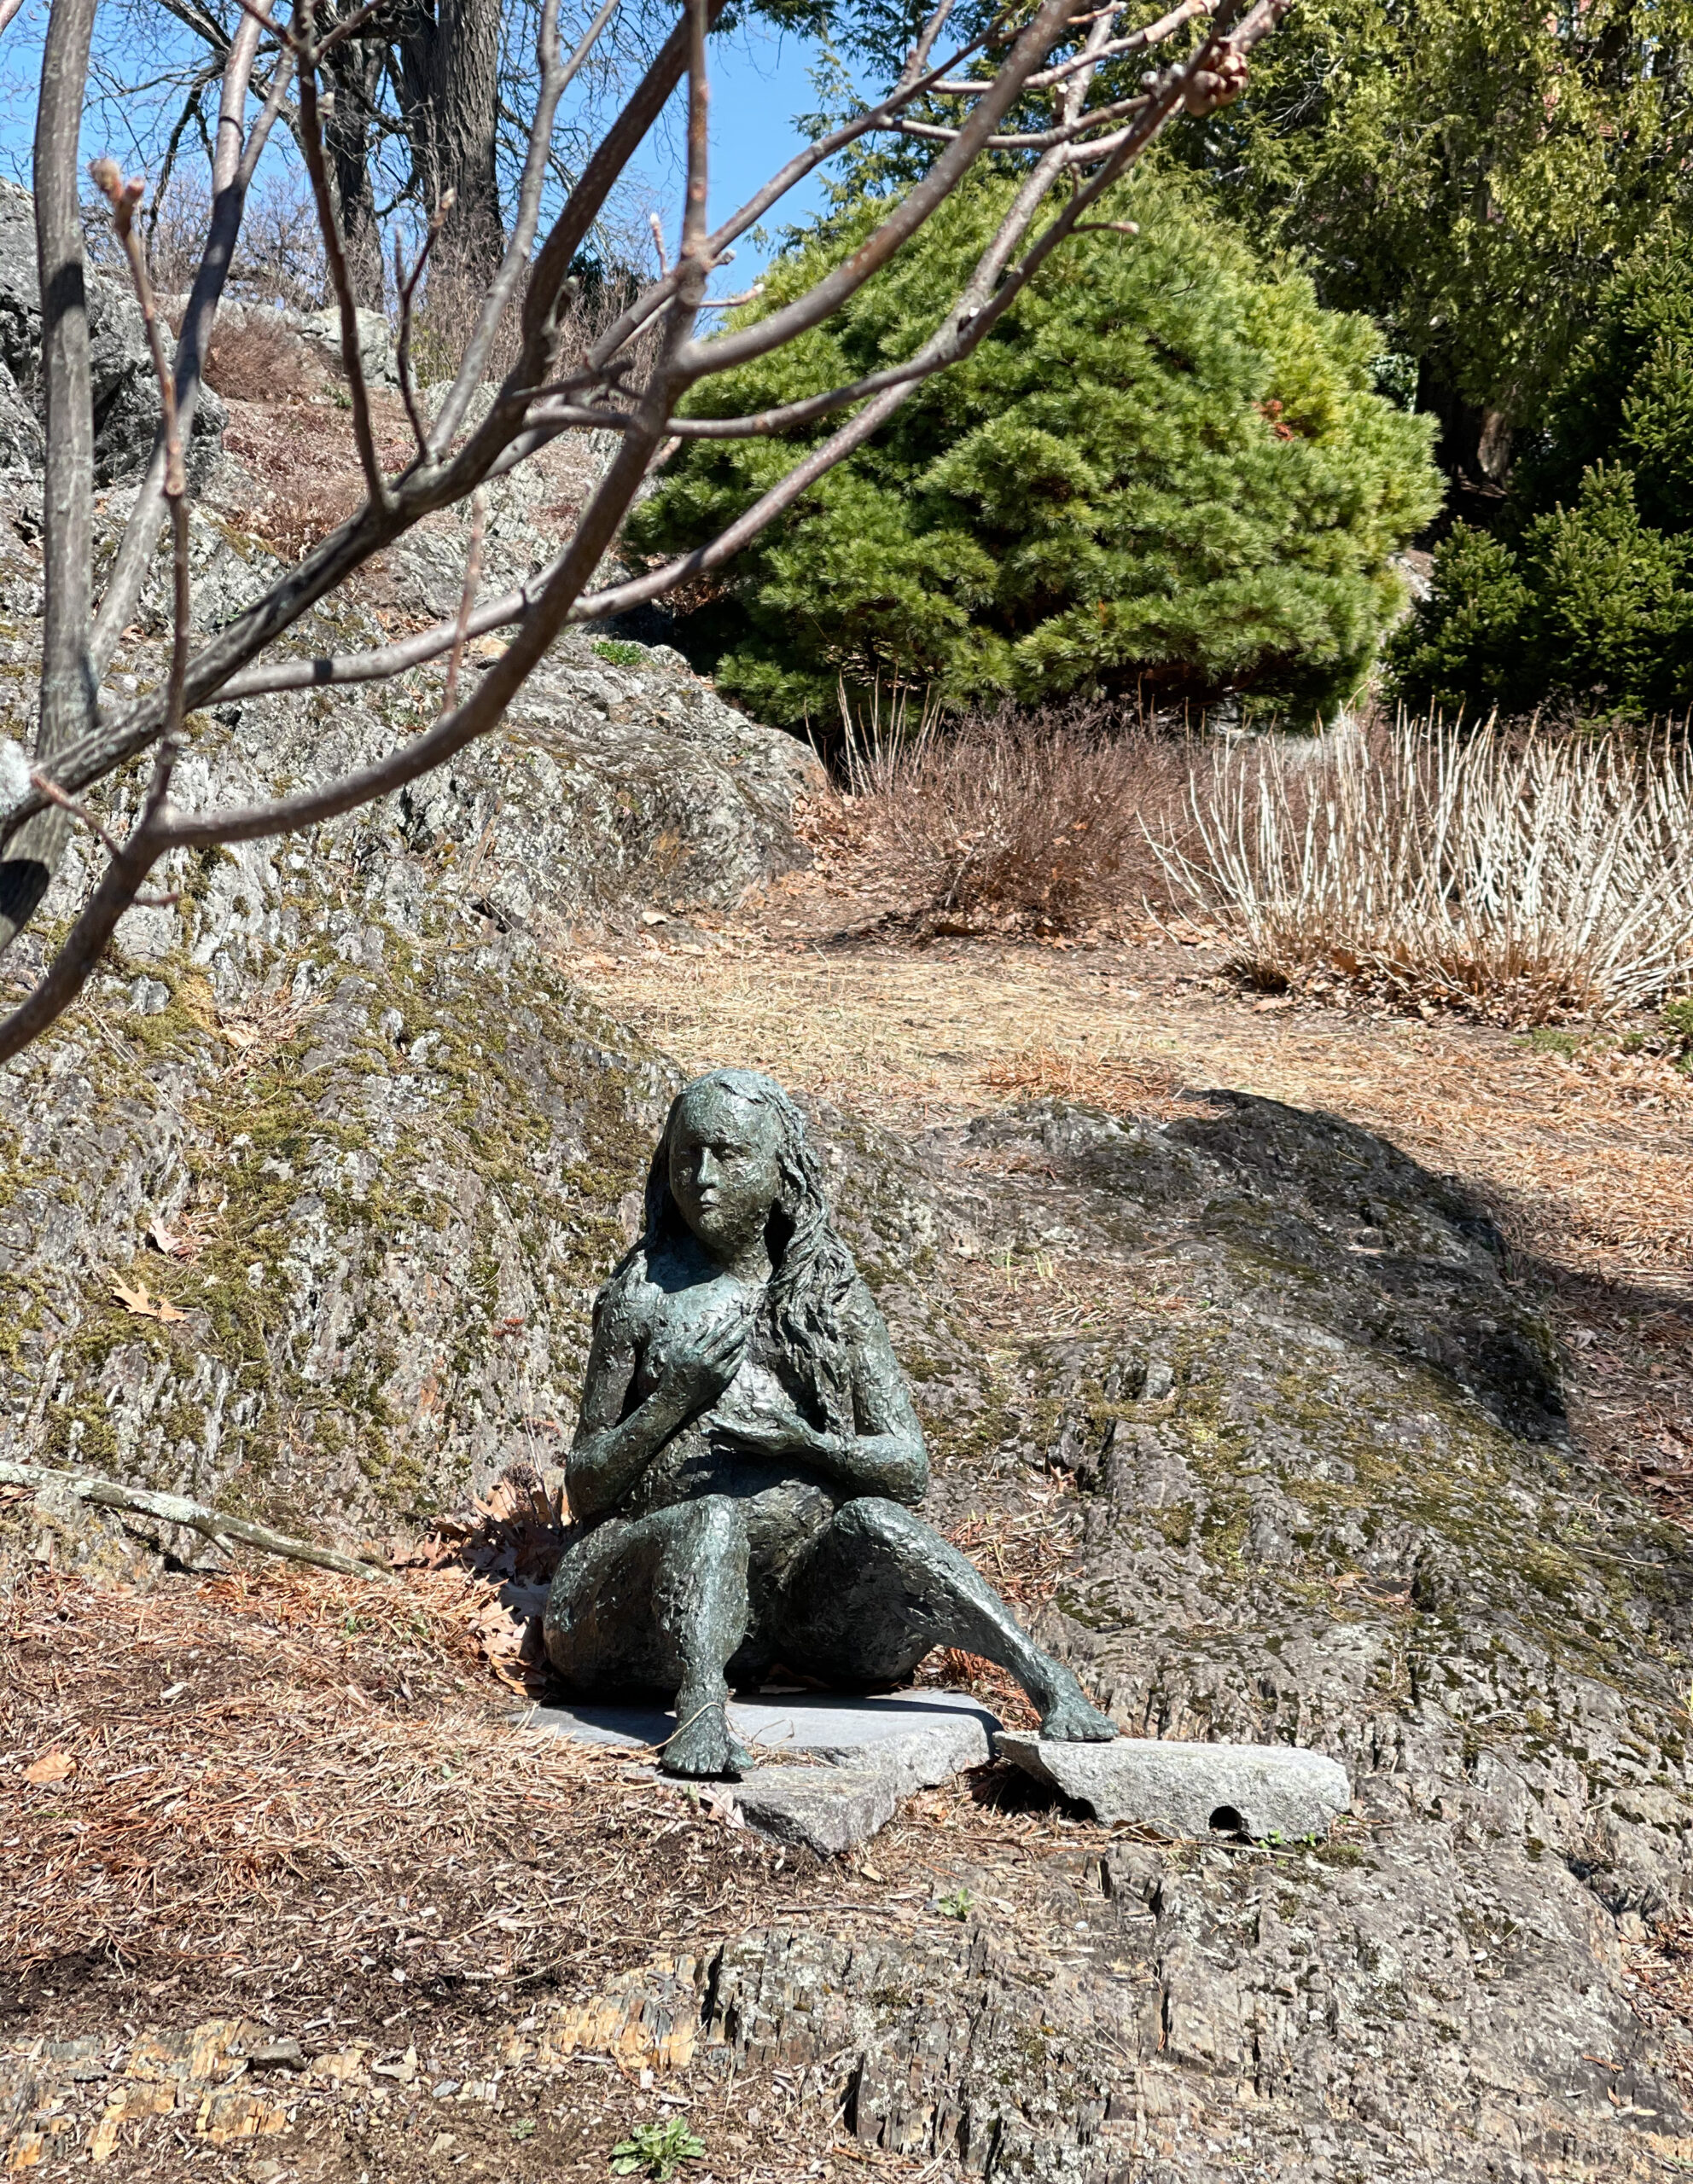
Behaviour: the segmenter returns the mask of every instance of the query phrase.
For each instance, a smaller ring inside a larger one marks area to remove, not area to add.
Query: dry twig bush
[[[1172,839],[1178,836],[1185,765],[1182,745],[1144,726],[1083,708],[1021,712],[1009,706],[951,725],[929,710],[913,725],[898,704],[886,725],[853,722],[846,706],[845,769],[860,838],[898,879],[928,931],[1027,930],[1039,934],[1070,932],[1164,886],[1162,868],[1149,845],[1149,825]]]
[[[1190,840],[1157,845],[1172,886],[1228,939],[1236,971],[1274,990],[1356,980],[1417,1003],[1452,1006],[1516,1026],[1580,1017],[1602,1021],[1693,986],[1693,762],[1684,747],[1533,734],[1515,740],[1492,723],[1479,733],[1400,717],[1391,729],[1347,729],[1317,747],[1261,741],[1221,750],[1190,784]]]
[[[323,383],[323,375],[313,366],[304,345],[276,313],[256,309],[232,315],[219,326],[206,361],[206,380],[220,396],[244,402],[274,402],[305,397]]]

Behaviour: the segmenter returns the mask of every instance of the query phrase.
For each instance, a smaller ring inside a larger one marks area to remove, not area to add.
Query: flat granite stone
[[[1351,1788],[1345,1769],[1327,1756],[1298,1748],[1124,1739],[1098,1744],[1051,1742],[1030,1735],[1001,1731],[994,1740],[999,1755],[1090,1808],[1102,1822],[1133,1821],[1172,1837],[1202,1837],[1215,1833],[1289,1839],[1325,1834],[1331,1821],[1351,1807]]]
[[[829,1765],[892,1771],[900,1796],[940,1783],[963,1769],[987,1763],[998,1720],[968,1693],[922,1690],[863,1698],[812,1692],[731,1699],[728,1711],[733,1731],[753,1753],[801,1754]],[[525,1724],[582,1742],[651,1749],[662,1743],[675,1731],[674,1714],[658,1706],[584,1704],[544,1705],[522,1711]]]
[[[733,1699],[728,1710],[734,1732],[757,1757],[802,1756],[811,1765],[763,1765],[742,1782],[698,1786],[736,1807],[748,1824],[785,1841],[805,1844],[823,1855],[835,1855],[868,1838],[889,1820],[901,1798],[990,1760],[997,1719],[969,1694],[925,1689],[864,1698],[810,1692]],[[674,1731],[674,1714],[655,1706],[584,1704],[523,1709],[524,1724],[579,1741],[651,1751]]]
[[[718,1793],[733,1804],[747,1824],[783,1842],[807,1847],[823,1856],[838,1856],[870,1838],[893,1817],[900,1798],[893,1773],[887,1769],[795,1765],[763,1768],[739,1783],[723,1786]]]

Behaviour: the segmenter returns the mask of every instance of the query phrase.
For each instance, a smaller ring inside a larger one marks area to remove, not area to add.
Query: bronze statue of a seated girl
[[[957,1647],[1006,1667],[1035,1700],[1047,1739],[1104,1741],[1116,1734],[1066,1668],[1037,1648],[970,1563],[913,1512],[928,1481],[925,1441],[881,1316],[829,1217],[819,1167],[796,1107],[771,1079],[727,1069],[697,1078],[675,1101],[649,1174],[644,1233],[601,1292],[567,1487],[574,1528],[554,1579],[544,1624],[549,1658],[573,1695],[602,1699],[637,1690],[674,1695],[678,1728],[662,1751],[666,1770],[690,1777],[736,1776],[753,1763],[726,1722],[729,1688],[757,1683],[777,1664],[828,1687],[861,1691],[897,1685],[933,1647]]]

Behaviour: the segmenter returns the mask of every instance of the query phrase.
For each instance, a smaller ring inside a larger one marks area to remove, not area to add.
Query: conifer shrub
[[[1411,706],[1526,712],[1550,702],[1591,714],[1646,717],[1685,712],[1693,703],[1693,255],[1671,238],[1664,237],[1612,282],[1597,322],[1556,393],[1545,429],[1519,464],[1497,534],[1457,525],[1435,553],[1431,595],[1393,642],[1390,656],[1399,695]]]
[[[730,566],[719,591],[684,624],[681,641],[759,717],[790,725],[832,714],[840,686],[913,685],[960,710],[1010,697],[1033,705],[1126,692],[1205,703],[1229,694],[1309,717],[1356,688],[1404,597],[1390,559],[1434,514],[1440,498],[1426,420],[1405,414],[1374,392],[1370,366],[1381,343],[1368,321],[1320,310],[1305,278],[1266,271],[1234,234],[1195,207],[1178,178],[1140,175],[1107,204],[1109,219],[1139,221],[1137,236],[1102,228],[1069,239],[971,357],[916,392],[872,441],[831,472]],[[936,322],[936,300],[992,233],[1015,183],[989,174],[959,190],[879,277],[812,334],[702,390],[694,413],[736,416],[811,394],[905,359]],[[625,552],[639,565],[699,545],[749,505],[792,461],[791,439],[822,439],[833,420],[784,439],[684,440],[626,529]],[[800,235],[774,266],[753,313],[775,310],[858,244],[879,208],[866,196]]]

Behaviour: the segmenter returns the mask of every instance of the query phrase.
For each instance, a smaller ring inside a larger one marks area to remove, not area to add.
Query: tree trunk
[[[369,166],[372,113],[384,58],[381,44],[352,40],[337,48],[329,58],[329,67],[335,94],[325,129],[325,143],[339,207],[341,235],[355,299],[359,306],[380,311],[385,305],[385,282],[381,240]]]
[[[424,209],[432,214],[449,190],[455,200],[433,255],[430,280],[437,294],[462,285],[466,302],[478,302],[499,260],[504,241],[497,170],[497,87],[501,20],[498,0],[436,0],[433,13],[415,15],[400,45],[403,103],[416,173],[423,189]]]

